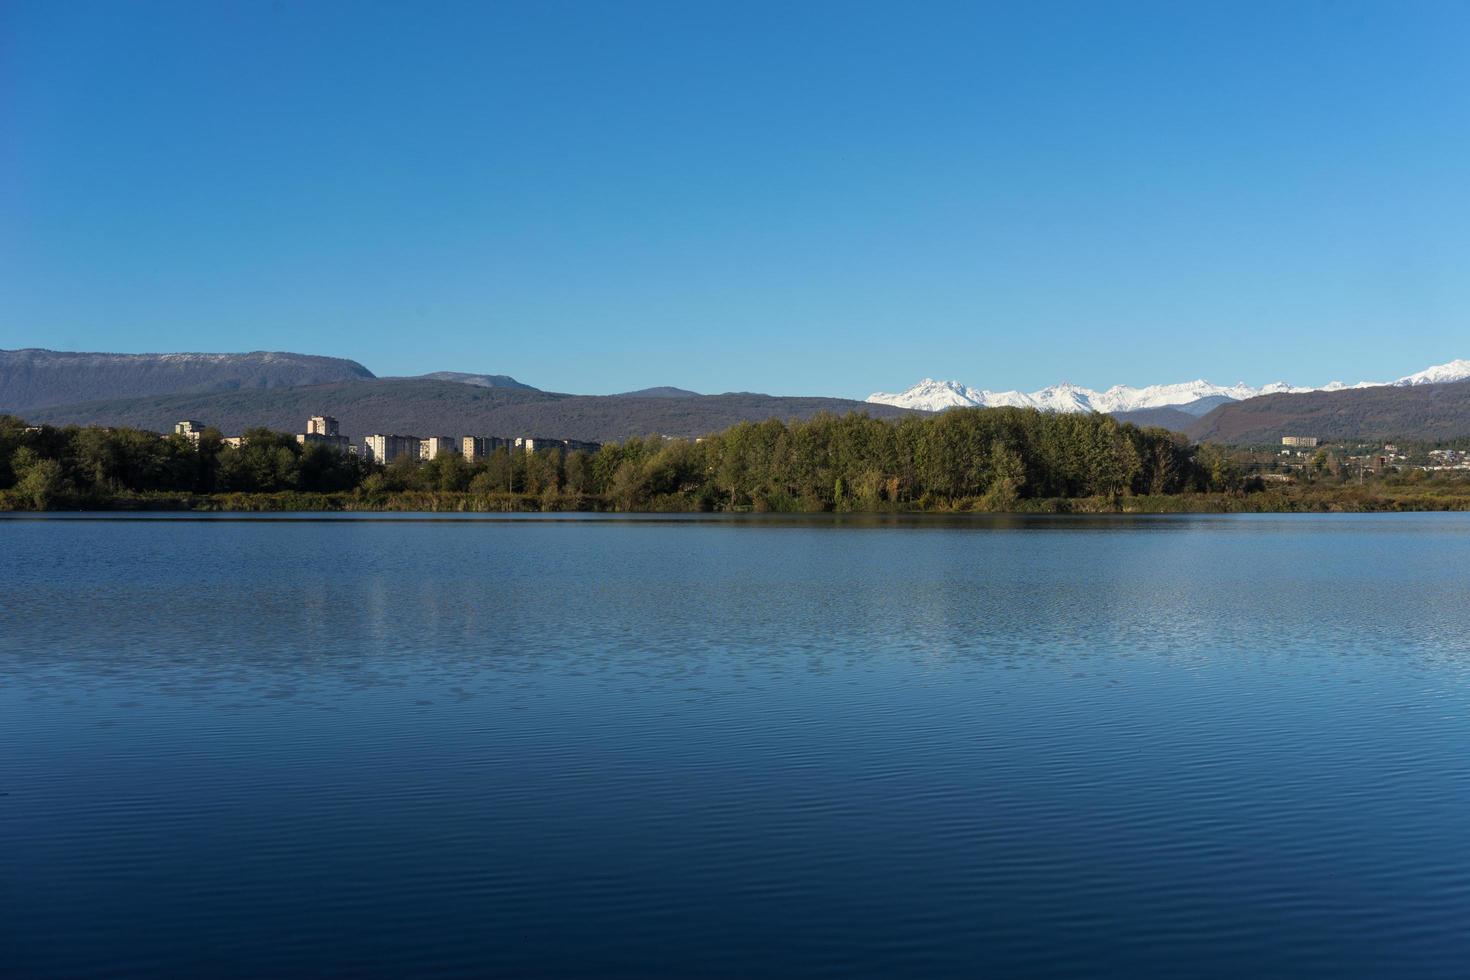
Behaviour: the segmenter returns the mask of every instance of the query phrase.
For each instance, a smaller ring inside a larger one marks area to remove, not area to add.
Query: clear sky
[[[126,351],[283,349],[355,357],[380,375],[450,370],[503,373],[555,391],[610,392],[652,385],[860,397],[935,376],[984,387],[1029,389],[1062,380],[1098,387],[1207,378],[1220,382],[1383,380],[1470,353],[1470,4],[1459,2],[864,3],[856,2],[327,2],[6,0],[0,4],[0,346]]]

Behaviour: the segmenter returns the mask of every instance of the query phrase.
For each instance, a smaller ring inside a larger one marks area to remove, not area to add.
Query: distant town
[[[327,415],[316,415],[308,419],[305,432],[296,434],[297,443],[323,445],[346,454],[358,455],[370,462],[386,464],[401,458],[429,461],[445,455],[459,455],[470,461],[487,458],[498,449],[516,452],[556,451],[563,454],[575,451],[595,453],[602,447],[600,443],[575,440],[525,436],[510,437],[469,435],[460,437],[440,435],[423,437],[408,435],[377,433],[366,436],[360,446],[341,434],[338,419]],[[173,432],[197,444],[207,425],[197,420],[185,419],[175,423]],[[244,436],[225,436],[221,441],[236,448],[242,445]]]
[[[1453,448],[1437,448],[1414,451],[1403,449],[1396,443],[1384,443],[1379,447],[1353,441],[1342,441],[1330,446],[1316,436],[1289,435],[1281,438],[1279,456],[1274,459],[1257,457],[1247,471],[1267,482],[1280,482],[1323,472],[1361,478],[1371,475],[1413,471],[1435,472],[1448,471],[1470,471],[1470,452]]]

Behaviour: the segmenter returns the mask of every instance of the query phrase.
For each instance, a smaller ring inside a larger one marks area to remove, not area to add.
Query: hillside
[[[862,411],[879,418],[908,414],[902,409],[834,398],[781,397],[744,393],[682,397],[581,396],[508,388],[490,388],[445,381],[376,379],[266,391],[252,390],[88,402],[27,412],[28,421],[61,424],[131,426],[167,432],[178,419],[193,418],[234,435],[251,426],[266,426],[283,431],[300,432],[310,414],[329,414],[338,418],[343,432],[355,439],[376,431],[418,435],[531,435],[607,442],[650,433],[694,437],[717,431],[744,420],[808,418],[821,412]]]
[[[1304,435],[1330,439],[1443,439],[1470,436],[1470,382],[1405,386],[1385,386],[1339,391],[1268,395],[1218,406],[1183,431],[1195,440],[1239,444],[1274,443],[1286,435]]]
[[[1159,427],[1181,433],[1199,421],[1197,416],[1176,407],[1158,407],[1108,413],[1121,422],[1130,423],[1141,428]]]
[[[440,371],[417,376],[418,379],[450,381],[482,387],[495,388],[508,388],[534,391],[539,390],[530,385],[525,384],[508,375],[490,375],[448,371]],[[396,379],[397,380],[413,380],[412,378]]]
[[[103,398],[116,399],[184,393],[278,388],[375,377],[365,367],[351,360],[286,352],[127,354],[64,352],[41,349],[0,350],[0,413],[28,414],[35,409]]]

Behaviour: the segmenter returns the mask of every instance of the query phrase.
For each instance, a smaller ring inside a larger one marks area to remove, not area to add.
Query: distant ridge
[[[1111,413],[1118,421],[1132,424],[1144,428],[1156,427],[1178,432],[1184,432],[1197,423],[1199,417],[1178,407],[1164,407],[1140,409],[1126,412]]]
[[[657,386],[643,389],[615,394],[608,397],[629,398],[677,398],[702,397],[700,393],[685,389],[669,386]]]
[[[358,362],[339,358],[286,352],[126,354],[58,351],[33,348],[0,351],[0,412],[17,413],[84,400],[139,397],[180,393],[280,388],[337,381],[371,379],[375,375]]]
[[[1344,391],[1269,395],[1221,405],[1181,430],[1195,440],[1241,445],[1279,442],[1281,436],[1302,435],[1330,439],[1437,440],[1470,437],[1470,381],[1436,383],[1416,382]]]
[[[505,388],[532,391],[541,390],[521,382],[508,375],[492,375],[445,371],[424,374],[416,377],[428,380],[438,380],[455,382],[479,387],[496,388]]]
[[[265,426],[282,431],[300,431],[309,415],[330,414],[338,419],[343,433],[357,439],[374,431],[418,435],[526,435],[605,442],[653,434],[690,437],[706,435],[746,420],[808,418],[820,412],[842,414],[856,410],[879,418],[906,415],[906,410],[842,399],[789,397],[749,394],[693,395],[682,397],[626,395],[588,396],[420,379],[370,379],[266,390],[256,389],[86,402],[26,412],[25,419],[36,423],[129,426],[165,432],[179,419],[192,418],[236,435],[251,426]]]

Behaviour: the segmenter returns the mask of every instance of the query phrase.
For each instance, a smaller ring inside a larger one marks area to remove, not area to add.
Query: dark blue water
[[[144,520],[0,519],[0,975],[138,975],[872,976],[919,975],[1465,976],[1470,969],[1470,518],[1394,516],[1006,520]]]

